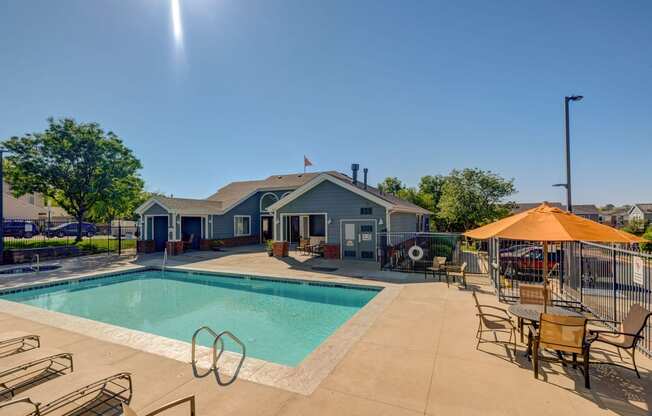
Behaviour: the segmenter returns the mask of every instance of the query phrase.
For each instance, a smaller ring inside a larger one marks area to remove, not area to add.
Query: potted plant
[[[222,240],[213,240],[211,245],[211,249],[214,251],[221,251],[221,249],[224,244]]]
[[[266,240],[266,248],[268,255],[268,256],[272,257],[273,255],[273,242],[270,238],[270,240]]]

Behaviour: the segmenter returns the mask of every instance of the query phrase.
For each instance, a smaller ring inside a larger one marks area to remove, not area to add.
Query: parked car
[[[47,237],[58,237],[73,236],[77,236],[78,228],[78,222],[69,222],[50,228],[44,232]],[[97,234],[97,229],[95,225],[90,223],[82,222],[82,235],[87,237],[91,237]]]
[[[8,237],[21,238],[30,238],[34,236],[39,234],[39,230],[37,225],[31,221],[25,220],[4,220],[4,236]]]
[[[501,273],[514,277],[521,276],[540,281],[543,279],[542,273],[543,271],[543,249],[539,246],[522,246],[515,248],[516,249],[509,251],[501,251],[500,255]],[[560,255],[555,251],[548,252],[548,270],[552,270],[559,261]]]

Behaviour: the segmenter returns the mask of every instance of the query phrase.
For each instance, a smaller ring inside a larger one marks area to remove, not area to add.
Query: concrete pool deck
[[[109,364],[122,371],[132,371],[134,380],[133,407],[137,410],[151,410],[163,403],[190,394],[197,395],[197,414],[254,415],[446,415],[450,414],[543,415],[589,414],[648,415],[652,406],[652,362],[638,355],[642,378],[638,380],[632,371],[603,366],[592,366],[592,390],[584,389],[582,376],[578,371],[555,364],[545,364],[538,380],[534,380],[530,363],[523,356],[524,346],[519,344],[519,353],[514,357],[510,350],[495,344],[481,344],[480,350],[475,350],[475,332],[477,324],[471,293],[455,285],[423,280],[422,276],[413,275],[405,277],[405,283],[382,283],[397,290],[396,296],[384,307],[310,394],[306,395],[241,379],[226,387],[218,386],[213,377],[195,378],[189,364],[32,320],[28,316],[0,313],[2,331],[18,329],[36,332],[42,336],[43,345],[73,352],[77,369]],[[267,257],[265,253],[245,251],[226,255],[195,253],[173,258],[168,264],[188,269],[270,275],[360,284],[368,281],[344,276],[348,273],[373,277],[375,286],[383,276],[366,265],[347,264],[328,274],[315,272],[298,256],[284,261]],[[469,289],[477,289],[482,303],[499,305],[484,278],[471,277]],[[112,270],[148,264],[160,265],[160,255],[135,259],[118,259],[122,267],[111,266]],[[186,408],[165,414],[187,414]],[[5,279],[2,286],[12,284]],[[95,266],[96,273],[104,268]]]

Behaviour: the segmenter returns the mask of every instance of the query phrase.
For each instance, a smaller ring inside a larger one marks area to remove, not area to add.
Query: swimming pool
[[[337,286],[318,282],[274,280],[254,277],[217,275],[192,272],[147,270],[58,283],[25,290],[6,291],[0,294],[0,298],[179,340],[190,342],[193,332],[199,327],[207,325],[218,331],[229,330],[245,343],[248,356],[289,366],[297,366],[300,362],[377,294],[380,288]],[[199,338],[199,343],[210,347],[210,340]],[[227,342],[226,349],[239,351],[235,345]]]

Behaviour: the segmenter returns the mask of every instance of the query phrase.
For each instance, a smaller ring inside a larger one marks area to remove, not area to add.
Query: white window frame
[[[263,210],[262,203],[266,196],[270,195],[274,197],[275,201],[271,204],[268,206],[270,206],[279,201],[279,197],[274,193],[270,192],[265,192],[261,197],[259,203],[259,212],[264,213],[269,212],[267,209]]]
[[[251,216],[249,215],[234,215],[233,218],[233,233],[234,237],[238,237],[251,236],[252,227]],[[249,222],[249,229],[247,234],[238,234],[237,231],[237,219],[239,218],[248,218]]]

